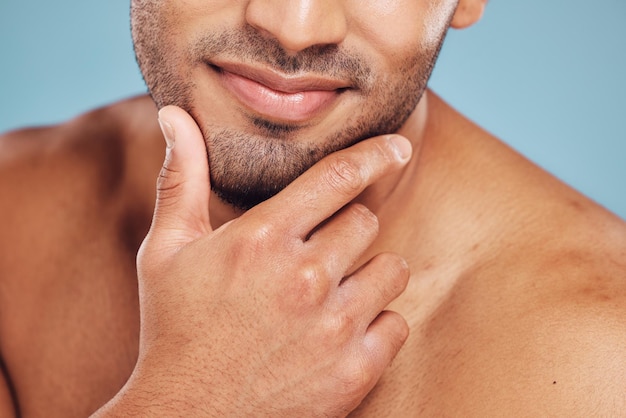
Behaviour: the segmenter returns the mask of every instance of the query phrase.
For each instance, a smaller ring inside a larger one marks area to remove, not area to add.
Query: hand
[[[408,326],[400,315],[383,309],[405,289],[409,274],[406,263],[396,254],[380,254],[361,266],[354,265],[376,237],[378,230],[377,218],[361,204],[349,203],[367,186],[406,163],[393,141],[407,148],[408,140],[394,136],[373,138],[326,157],[274,197],[212,231],[208,209],[210,193],[208,164],[202,135],[192,118],[181,109],[170,106],[159,112],[164,132],[173,141],[157,183],[158,193],[152,227],[141,248],[138,259],[141,318],[140,354],[137,366],[126,387],[108,407],[111,412],[130,407],[141,413],[214,416],[345,416],[369,393],[408,335]]]

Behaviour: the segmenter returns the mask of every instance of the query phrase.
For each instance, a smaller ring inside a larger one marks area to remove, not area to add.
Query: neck
[[[402,170],[389,175],[367,188],[355,201],[365,206],[379,217],[384,216],[386,208],[391,207],[390,203],[395,201],[402,203],[413,183],[413,180],[418,167],[418,162],[427,126],[428,114],[428,93],[426,90],[414,111],[397,133],[409,139],[412,145],[413,155],[410,161]]]

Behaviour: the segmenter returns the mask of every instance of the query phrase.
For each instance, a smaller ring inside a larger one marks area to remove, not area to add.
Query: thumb
[[[209,207],[210,185],[207,151],[202,133],[193,118],[182,109],[174,106],[166,106],[159,111],[159,122],[167,144],[166,157],[157,181],[157,196],[152,224],[148,237],[149,244],[153,249],[168,250],[175,250],[211,231],[208,207]]]

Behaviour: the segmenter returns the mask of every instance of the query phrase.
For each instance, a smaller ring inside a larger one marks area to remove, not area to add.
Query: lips
[[[212,63],[211,67],[217,70],[222,84],[239,102],[252,111],[260,116],[279,121],[291,123],[304,122],[311,119],[332,107],[340,95],[351,87],[349,82],[334,79],[308,75],[288,77],[263,69],[253,68],[245,65],[225,63],[217,64]]]

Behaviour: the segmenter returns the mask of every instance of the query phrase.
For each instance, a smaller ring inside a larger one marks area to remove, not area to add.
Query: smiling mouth
[[[301,123],[306,122],[330,110],[342,94],[354,88],[346,81],[314,76],[298,76],[288,77],[274,72],[242,65],[229,63],[219,64],[207,63],[211,69],[217,73],[223,87],[238,101],[254,114],[272,121],[289,124]]]

